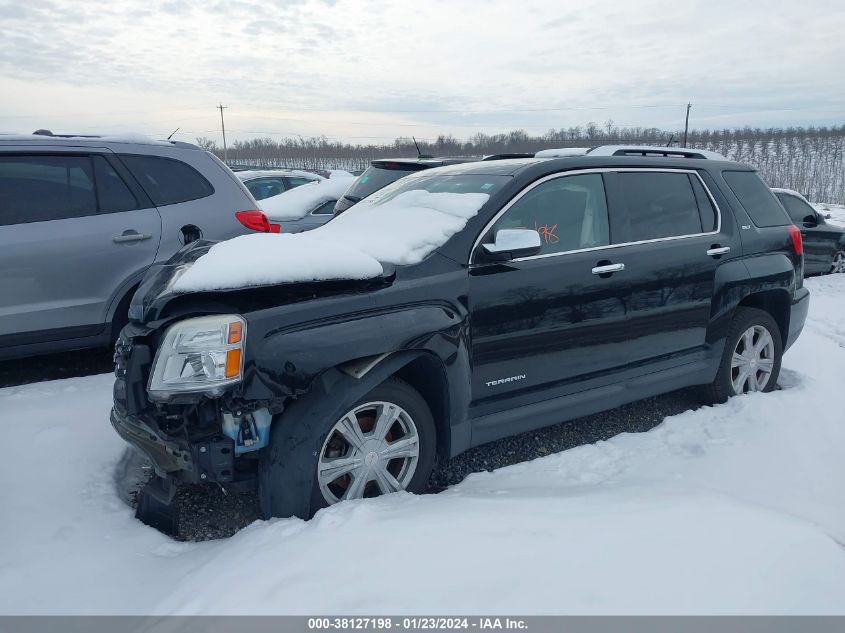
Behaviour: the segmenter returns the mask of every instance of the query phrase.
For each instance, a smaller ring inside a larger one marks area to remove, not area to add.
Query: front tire
[[[733,396],[756,391],[769,392],[776,388],[783,354],[782,340],[779,327],[770,314],[762,310],[742,307],[738,309],[731,324],[719,368],[715,380],[704,388],[704,397],[708,402],[723,403]]]
[[[322,420],[317,424],[300,425],[298,429],[285,429],[286,420],[278,420],[271,432],[270,445],[262,456],[259,472],[259,490],[262,510],[266,518],[296,516],[307,519],[320,509],[345,500],[374,497],[402,490],[417,493],[424,492],[435,461],[436,434],[434,421],[429,408],[418,392],[401,380],[392,377],[374,389],[335,419]]]

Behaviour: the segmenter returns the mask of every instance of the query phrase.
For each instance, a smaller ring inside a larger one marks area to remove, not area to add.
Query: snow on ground
[[[117,496],[111,477],[124,445],[108,425],[112,377],[105,375],[0,389],[0,428],[9,448],[0,462],[0,502],[0,614],[342,613],[625,614],[845,614],[845,418],[841,396],[845,362],[845,275],[807,280],[813,296],[807,329],[785,358],[780,392],[735,397],[728,404],[674,415],[648,433],[628,434],[489,473],[476,474],[439,495],[400,494],[340,504],[322,511],[310,522],[293,519],[258,521],[228,540],[180,544],[137,522]]]
[[[174,292],[186,292],[324,280],[376,278],[383,273],[382,264],[411,264],[419,262],[463,228],[490,197],[484,193],[429,192],[421,188],[402,192],[389,200],[375,196],[360,202],[328,223],[310,231],[293,234],[249,234],[216,244],[181,275],[173,286]],[[275,198],[328,185],[338,179],[331,178],[314,185],[304,185]],[[272,219],[278,219],[267,210]]]
[[[338,200],[355,180],[355,176],[336,176],[293,188],[278,195],[266,198],[258,203],[261,208],[272,221],[279,221],[299,219],[311,212],[325,202]]]
[[[845,205],[830,203],[812,203],[813,207],[824,216],[828,215],[832,216],[826,220],[828,223],[845,228]]]

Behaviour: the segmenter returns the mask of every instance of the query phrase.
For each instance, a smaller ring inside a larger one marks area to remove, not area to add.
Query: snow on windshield
[[[302,218],[323,203],[339,199],[354,181],[355,177],[347,177],[335,176],[329,179],[318,180],[286,191],[278,195],[259,201],[259,205],[266,215],[273,221],[293,220]]]
[[[325,225],[311,231],[294,234],[252,234],[238,237],[215,245],[182,274],[173,284],[173,292],[187,292],[226,289],[275,284],[342,279],[365,279],[379,277],[383,272],[382,264],[413,264],[421,261],[464,227],[490,197],[485,193],[432,192],[412,188],[391,198],[375,196],[373,200],[365,200]],[[320,185],[304,185],[292,191],[315,187]],[[319,183],[330,183],[334,178]]]

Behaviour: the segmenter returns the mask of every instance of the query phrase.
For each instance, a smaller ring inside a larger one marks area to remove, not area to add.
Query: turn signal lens
[[[235,344],[241,342],[242,330],[242,322],[233,322],[229,324],[228,337],[228,344]]]
[[[241,352],[240,347],[236,349],[232,349],[227,352],[226,357],[225,374],[226,378],[232,378],[236,377],[240,374],[241,366]]]

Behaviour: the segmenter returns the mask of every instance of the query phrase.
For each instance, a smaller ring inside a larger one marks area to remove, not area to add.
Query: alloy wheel
[[[731,367],[731,382],[735,394],[739,394],[764,390],[768,384],[771,377],[775,361],[775,346],[770,332],[764,327],[760,325],[750,326],[740,337],[733,352]]]
[[[320,491],[327,503],[333,504],[343,500],[377,496],[406,489],[414,475],[420,453],[420,438],[414,421],[404,409],[394,403],[381,401],[374,401],[357,406],[335,423],[322,446],[317,465],[317,474]]]
[[[841,251],[837,251],[834,256],[831,264],[830,273],[845,273],[845,252]]]

